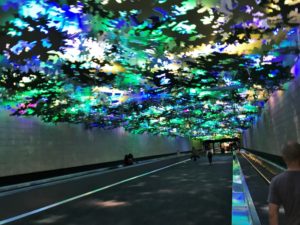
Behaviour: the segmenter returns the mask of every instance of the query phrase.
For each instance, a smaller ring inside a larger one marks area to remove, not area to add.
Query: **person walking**
[[[213,155],[212,150],[208,150],[207,153],[208,160],[210,165],[212,165],[212,161]]]
[[[199,153],[195,148],[196,147],[192,147],[191,155],[191,159],[193,159],[193,161],[197,161],[197,158],[200,158]]]
[[[236,161],[237,160],[236,151],[237,150],[233,150],[232,154],[233,152],[233,160]]]
[[[279,174],[272,179],[269,189],[268,201],[269,205],[269,225],[279,225],[278,215],[280,206],[283,206],[285,214],[285,225],[300,225],[300,144],[296,142],[290,142],[282,148],[282,156],[287,166],[287,170],[284,172]]]

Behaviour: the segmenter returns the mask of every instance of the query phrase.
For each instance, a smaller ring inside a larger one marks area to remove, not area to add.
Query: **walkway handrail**
[[[272,161],[266,159],[251,152],[250,152],[247,150],[243,148],[242,149],[242,150],[253,155],[259,159],[273,166],[282,171],[282,172],[286,170],[287,169],[273,162],[270,162]]]
[[[239,162],[237,156],[233,161],[233,174],[232,197],[232,225],[261,225],[259,218],[252,199],[247,185]]]

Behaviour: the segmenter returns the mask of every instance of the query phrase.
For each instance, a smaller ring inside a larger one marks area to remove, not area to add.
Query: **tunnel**
[[[184,225],[300,225],[300,88],[300,29],[300,1],[252,0],[81,0],[0,0],[0,224],[25,225]]]

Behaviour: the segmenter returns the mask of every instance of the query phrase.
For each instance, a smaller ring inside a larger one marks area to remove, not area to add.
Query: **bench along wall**
[[[189,140],[182,138],[170,138],[159,136],[154,136],[145,134],[141,135],[136,135],[126,132],[121,128],[110,130],[103,130],[99,129],[87,130],[80,125],[66,124],[60,124],[56,125],[44,123],[37,118],[22,118],[9,116],[8,111],[0,110],[0,177],[37,172],[95,164],[113,161],[122,160],[125,154],[131,153],[136,157],[140,157],[172,153],[180,151],[187,151],[191,149]]]
[[[295,79],[285,85],[284,90],[276,91],[267,102],[261,114],[257,119],[253,127],[243,132],[243,143],[244,147],[255,150],[274,155],[281,155],[280,151],[283,145],[289,141],[296,141],[300,142],[300,77],[296,77]]]

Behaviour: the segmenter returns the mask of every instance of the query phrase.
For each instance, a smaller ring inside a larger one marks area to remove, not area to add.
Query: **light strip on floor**
[[[0,221],[0,225],[1,225],[16,221],[29,216],[42,212],[47,210],[64,204],[87,196],[91,195],[106,189],[122,184],[133,180],[142,177],[152,174],[157,172],[174,166],[180,164],[184,163],[190,160],[191,159],[186,159],[188,160],[181,161],[164,167],[148,172],[117,182],[85,193],[80,195],[75,196],[59,202],[43,207],[26,213],[20,214],[20,215],[5,219]]]
[[[233,160],[233,174],[232,197],[232,225],[261,225],[261,223],[259,219],[252,199],[242,171],[242,169],[238,160],[238,158],[235,159],[237,160]]]
[[[251,225],[251,219],[249,215],[249,210],[246,198],[244,191],[241,174],[241,169],[239,164],[237,160],[233,160],[232,170],[233,174],[231,175],[233,176],[232,183],[233,181],[232,188],[232,225]]]

